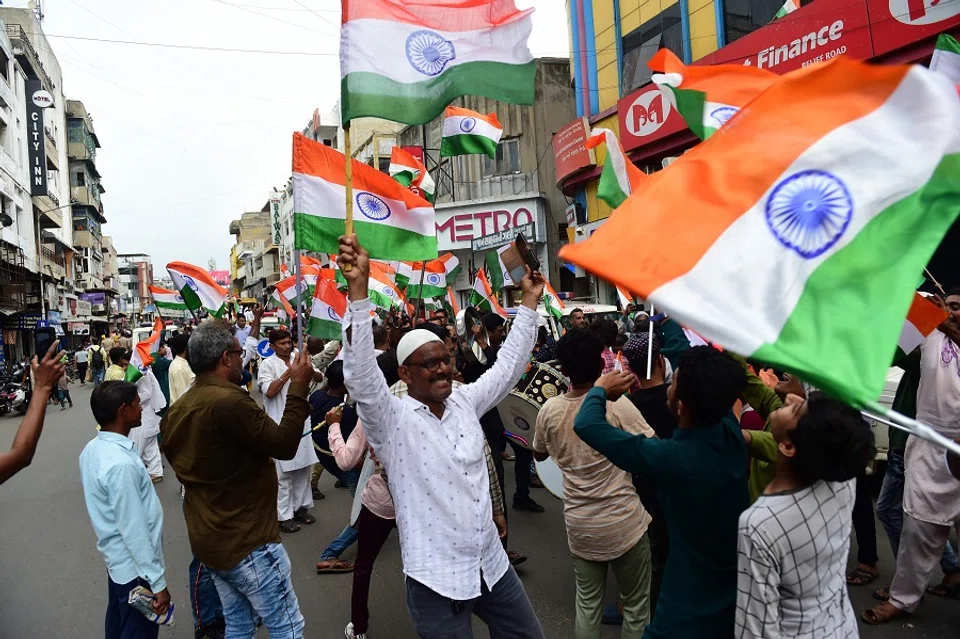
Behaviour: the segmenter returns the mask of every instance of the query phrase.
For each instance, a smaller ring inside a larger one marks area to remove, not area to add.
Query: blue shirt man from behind
[[[98,541],[97,547],[105,559],[108,575],[108,600],[105,627],[105,639],[156,639],[160,628],[127,603],[129,592],[137,586],[144,586],[155,594],[154,611],[164,615],[171,604],[166,584],[162,539],[163,512],[149,475],[133,442],[128,437],[130,430],[140,425],[141,407],[136,384],[120,381],[107,381],[96,387],[91,397],[91,409],[102,430],[84,448],[79,459],[85,502]]]

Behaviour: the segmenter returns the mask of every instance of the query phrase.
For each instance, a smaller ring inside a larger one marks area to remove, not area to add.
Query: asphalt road
[[[77,462],[78,454],[96,431],[89,409],[89,388],[72,388],[76,407],[63,412],[50,406],[40,447],[32,465],[0,488],[0,638],[23,639],[54,637],[86,638],[101,637],[105,606],[106,574],[84,506]],[[527,554],[530,560],[518,570],[549,639],[572,637],[574,584],[566,543],[560,502],[541,489],[534,489],[534,497],[548,509],[542,514],[510,512],[511,547]],[[324,547],[344,528],[351,502],[347,490],[333,488],[333,479],[325,473],[320,485],[328,498],[317,503],[313,511],[319,522],[283,539],[293,564],[294,584],[306,622],[306,638],[338,639],[349,617],[350,575],[316,575],[314,565]],[[193,635],[188,605],[187,572],[190,553],[180,506],[178,481],[167,467],[166,479],[156,487],[165,511],[164,547],[168,581],[174,602],[178,605],[176,627],[160,631],[162,639],[190,639]],[[377,560],[371,594],[371,637],[415,638],[406,610],[398,540],[394,534]],[[960,634],[960,603],[927,596],[918,613],[907,621],[880,628],[862,627],[863,638],[899,638],[956,639]],[[877,528],[881,557],[881,584],[892,577],[893,564],[882,528]],[[8,448],[21,418],[9,415],[0,418],[0,448]],[[871,604],[869,588],[851,590],[857,612]],[[604,627],[603,639],[619,637],[618,628]],[[617,596],[613,578],[608,583],[608,602]],[[483,625],[475,622],[476,637],[488,637]],[[508,463],[508,486],[512,486],[512,469]],[[344,557],[352,560],[355,550],[350,549]]]

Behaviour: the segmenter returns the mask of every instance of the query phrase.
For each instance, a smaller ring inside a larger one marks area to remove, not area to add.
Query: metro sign
[[[960,0],[868,0],[875,54],[880,55],[925,38],[932,37],[939,33],[960,25]]]
[[[670,101],[656,85],[651,84],[618,101],[618,110],[621,140],[625,150],[631,150],[686,128],[685,122]]]

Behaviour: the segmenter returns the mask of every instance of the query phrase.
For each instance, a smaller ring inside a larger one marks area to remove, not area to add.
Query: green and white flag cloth
[[[937,40],[929,68],[937,72],[945,75],[955,84],[960,85],[960,43],[952,36],[948,34],[940,34]]]
[[[784,4],[777,12],[774,19],[778,19],[782,18],[799,9],[799,0],[785,0]]]
[[[447,106],[445,114],[440,152],[441,157],[450,157],[474,154],[485,154],[492,159],[496,159],[496,150],[503,133],[503,128],[494,112],[486,115],[468,109],[452,106]]]
[[[512,246],[512,243],[487,252],[485,256],[485,268],[491,287],[496,294],[505,286],[514,286],[514,282],[502,258],[502,254]]]
[[[189,310],[187,306],[179,292],[151,285],[148,287],[155,305],[160,309],[165,309],[179,311],[184,311]]]

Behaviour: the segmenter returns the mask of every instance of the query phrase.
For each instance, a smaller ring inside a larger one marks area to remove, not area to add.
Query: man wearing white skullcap
[[[367,294],[370,260],[354,235],[341,237],[338,262],[350,288],[347,316],[352,328],[352,343],[344,343],[344,376],[351,398],[355,400],[367,439],[390,474],[390,485],[395,504],[406,584],[408,612],[419,636],[424,639],[457,639],[471,637],[471,613],[475,613],[487,623],[491,638],[543,639],[544,635],[534,610],[501,544],[492,516],[483,434],[478,417],[495,406],[510,392],[526,369],[536,336],[537,305],[545,286],[539,272],[528,272],[521,282],[522,302],[511,330],[493,367],[475,382],[452,389],[453,371],[450,353],[440,338],[422,329],[409,332],[398,345],[399,376],[408,386],[408,395],[402,399],[392,396],[375,360]]]

